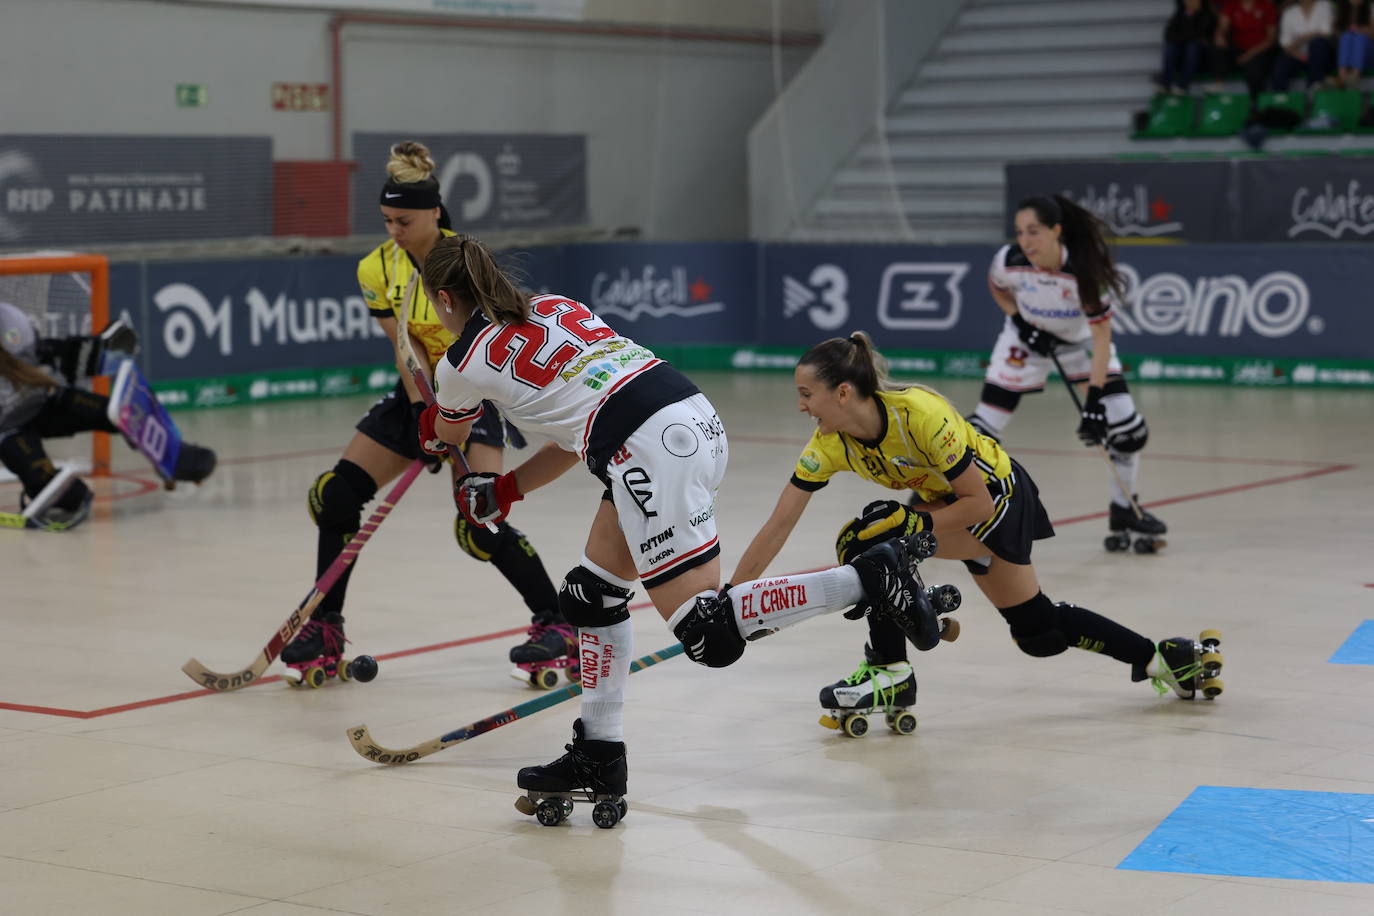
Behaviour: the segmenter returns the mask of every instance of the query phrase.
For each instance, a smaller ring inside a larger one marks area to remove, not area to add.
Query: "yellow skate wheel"
[[[1220,672],[1223,665],[1223,656],[1217,652],[1205,652],[1201,657],[1200,661],[1205,678],[1215,678]]]
[[[558,674],[556,669],[547,668],[531,674],[530,679],[532,684],[536,687],[543,690],[551,690],[558,684]]]
[[[304,682],[310,687],[316,689],[320,688],[325,683],[326,677],[326,673],[322,667],[311,667],[305,671]]]
[[[352,680],[352,675],[349,667],[352,663],[352,659],[342,658],[337,662],[336,675],[340,681],[348,681]]]
[[[1220,630],[1210,629],[1202,631],[1199,636],[1200,643],[1207,649],[1211,649],[1220,644],[1222,637]]]
[[[901,711],[892,716],[889,722],[891,729],[895,732],[902,735],[910,735],[914,733],[917,727],[917,720],[915,716],[908,711]]]
[[[839,729],[841,726],[840,722],[833,716],[827,713],[828,714],[822,714],[819,719],[819,724],[830,729]]]
[[[940,620],[942,620],[942,630],[939,638],[948,642],[954,642],[960,636],[961,626],[957,619],[950,617],[945,617]]]
[[[1201,691],[1205,698],[1209,700],[1214,699],[1222,693],[1224,689],[1224,682],[1219,678],[1212,678],[1201,681]]]
[[[514,805],[515,809],[520,813],[529,816],[534,815],[537,809],[533,801],[527,796],[520,796],[515,800]]]
[[[867,734],[869,730],[869,722],[867,716],[862,714],[855,714],[846,718],[843,723],[843,729],[845,734],[854,738],[860,738]]]

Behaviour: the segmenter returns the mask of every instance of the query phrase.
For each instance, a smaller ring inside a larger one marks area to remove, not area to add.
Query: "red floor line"
[[[4,710],[87,719],[210,695],[217,692],[203,689],[88,711],[83,711],[0,702],[0,710]],[[1154,507],[1221,496],[1257,488],[1284,484],[1354,469],[1355,465],[1341,464],[1328,466],[1300,473],[1156,500],[1143,504],[1149,507]],[[379,661],[421,654],[508,637],[524,632],[524,626],[425,646],[377,655]],[[1106,511],[1052,521],[1057,527],[1106,517]],[[270,676],[257,681],[253,686],[280,680],[280,676]],[[651,606],[650,602],[642,602],[631,606],[632,611]],[[1374,589],[1374,582],[1366,585]]]

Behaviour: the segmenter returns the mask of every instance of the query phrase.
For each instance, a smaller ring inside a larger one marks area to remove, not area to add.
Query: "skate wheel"
[[[942,628],[940,638],[947,642],[951,642],[956,641],[960,634],[961,630],[961,626],[958,620],[950,617],[946,617],[941,619]]]
[[[620,809],[614,802],[603,801],[598,803],[593,807],[592,816],[593,822],[598,828],[607,829],[613,828],[620,820]]]
[[[901,711],[890,717],[889,724],[890,728],[895,732],[902,735],[909,735],[914,733],[917,727],[917,720],[915,716],[908,711]]]
[[[558,681],[558,672],[554,669],[546,668],[530,674],[530,682],[536,687],[543,690],[549,690],[555,687]]]
[[[532,800],[527,796],[520,796],[515,800],[514,805],[515,809],[520,813],[527,816],[534,815],[537,809]]]
[[[1139,555],[1152,554],[1156,553],[1157,549],[1157,545],[1155,540],[1151,538],[1139,538],[1134,542],[1133,547],[1134,552]]]
[[[869,730],[869,722],[867,716],[860,714],[856,714],[848,717],[844,720],[843,729],[846,735],[855,738],[860,738],[867,734]]]
[[[821,726],[831,729],[841,729],[841,723],[833,716],[829,714],[822,714],[818,721]]]
[[[1113,534],[1104,538],[1103,544],[1105,549],[1109,552],[1122,552],[1126,550],[1130,547],[1130,540],[1129,536],[1122,534]]]
[[[341,682],[351,681],[353,677],[351,668],[352,664],[352,659],[341,658],[337,664],[335,674]]]
[[[318,689],[325,683],[326,675],[324,668],[320,667],[311,667],[305,671],[303,682],[313,689]]]
[[[554,801],[545,800],[539,803],[536,809],[536,817],[540,824],[544,826],[553,826],[559,823],[564,817],[560,806]]]
[[[1220,631],[1215,629],[1206,629],[1201,632],[1199,636],[1199,641],[1204,648],[1208,650],[1214,650],[1221,644],[1222,635]]]
[[[1224,682],[1219,678],[1209,678],[1201,682],[1201,691],[1204,697],[1209,700],[1214,699],[1222,693],[1224,689]]]
[[[1220,653],[1214,652],[1205,652],[1200,659],[1204,678],[1214,678],[1221,672],[1223,664],[1223,657]]]
[[[962,597],[958,588],[949,584],[945,584],[932,589],[932,601],[941,615],[952,613],[961,606]]]
[[[628,803],[622,798],[616,801],[617,808],[621,819],[623,820],[626,816],[628,812]]]
[[[938,549],[938,541],[932,531],[920,531],[908,538],[908,547],[913,557],[917,560],[923,560],[934,556]]]

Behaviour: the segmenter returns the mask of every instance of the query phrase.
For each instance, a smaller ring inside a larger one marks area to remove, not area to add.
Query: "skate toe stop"
[[[515,809],[520,813],[529,816],[535,815],[536,807],[532,801],[526,796],[520,796],[514,802]]]

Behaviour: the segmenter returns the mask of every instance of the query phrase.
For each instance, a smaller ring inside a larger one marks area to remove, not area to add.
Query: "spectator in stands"
[[[1165,27],[1161,87],[1162,91],[1186,96],[1192,81],[1207,59],[1208,43],[1216,32],[1216,18],[1206,0],[1175,0],[1176,10]]]
[[[1252,99],[1265,89],[1272,67],[1277,37],[1278,13],[1272,0],[1225,0],[1219,10],[1219,20],[1214,40],[1217,52],[1214,67],[1218,78],[1236,67],[1242,71]]]
[[[1276,91],[1287,91],[1295,75],[1305,70],[1308,89],[1318,86],[1334,72],[1336,60],[1335,29],[1335,12],[1330,0],[1299,0],[1283,10],[1279,31],[1280,50],[1273,72],[1273,86]]]
[[[1374,26],[1371,22],[1371,0],[1340,0],[1336,17],[1335,30],[1339,41],[1337,55],[1338,74],[1337,81],[1341,87],[1347,89],[1358,89],[1362,72],[1374,56]]]

